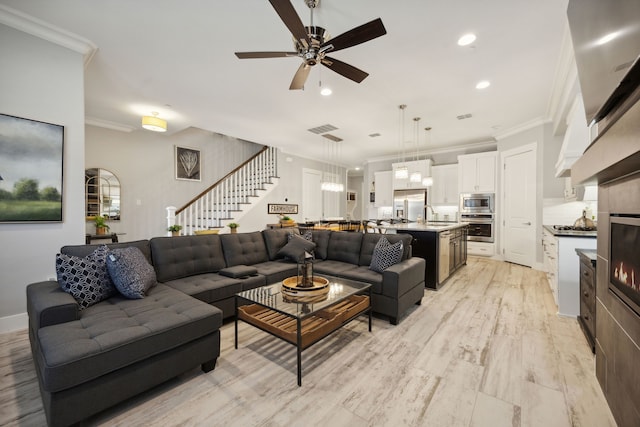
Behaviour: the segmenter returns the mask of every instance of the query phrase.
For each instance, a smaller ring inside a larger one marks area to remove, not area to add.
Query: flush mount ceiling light
[[[477,83],[476,88],[477,89],[485,89],[489,87],[490,86],[490,82],[485,80]]]
[[[167,128],[167,122],[164,120],[157,117],[159,112],[151,112],[152,116],[142,116],[142,127],[148,130],[158,132],[166,132]]]
[[[469,33],[464,35],[459,38],[457,44],[460,46],[467,46],[474,42],[476,38],[475,34]]]

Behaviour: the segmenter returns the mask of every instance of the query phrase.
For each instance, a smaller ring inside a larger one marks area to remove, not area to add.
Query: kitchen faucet
[[[427,217],[428,219],[428,213],[427,209],[429,209],[431,210],[432,218],[435,218],[436,213],[435,212],[432,206],[428,204],[425,204],[423,208],[424,212],[424,222],[426,223],[428,222]]]

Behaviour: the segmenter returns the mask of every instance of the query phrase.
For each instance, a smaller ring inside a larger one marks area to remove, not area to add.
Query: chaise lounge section
[[[82,310],[74,298],[53,281],[35,283],[27,286],[27,305],[31,346],[48,423],[52,426],[73,424],[200,365],[205,372],[212,370],[220,353],[220,327],[224,318],[235,316],[235,293],[280,281],[297,273],[297,264],[285,257],[290,240],[288,228],[248,233],[170,237],[106,245],[111,249],[137,247],[153,267],[158,283],[141,299],[128,299],[118,294]],[[316,273],[372,283],[372,312],[387,316],[394,325],[411,305],[420,304],[424,291],[425,259],[411,257],[411,235],[386,235],[391,244],[402,241],[404,249],[400,261],[379,273],[370,269],[375,247],[382,235],[315,230],[310,237],[314,245]],[[60,253],[81,257],[91,254],[99,245],[64,246]]]

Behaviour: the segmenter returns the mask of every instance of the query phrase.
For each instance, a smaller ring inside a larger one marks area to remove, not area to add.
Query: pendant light
[[[419,125],[420,117],[416,117],[412,120],[414,120],[415,126],[414,125],[415,131],[415,142],[416,152],[415,161],[419,160],[418,157]],[[422,174],[418,171],[416,171],[411,173],[410,178],[410,182],[416,183],[420,183],[422,180]]]
[[[423,178],[422,181],[423,186],[427,187],[431,187],[433,184],[433,180],[432,176],[428,176]],[[427,145],[430,145],[430,132],[432,128],[430,127],[426,127],[425,130],[426,131],[428,136],[427,139]]]
[[[402,104],[398,106],[399,110],[399,148],[401,148],[403,162],[405,161],[404,154],[404,111],[406,108],[406,104]],[[396,168],[393,176],[397,179],[406,179],[409,177],[408,168],[403,163],[403,166]]]

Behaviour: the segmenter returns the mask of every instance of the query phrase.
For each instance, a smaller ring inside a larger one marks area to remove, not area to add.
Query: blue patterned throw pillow
[[[56,254],[56,272],[58,283],[63,290],[73,296],[80,306],[80,310],[84,309],[116,294],[117,290],[111,280],[107,270],[106,261],[109,251],[106,245],[102,245],[93,252],[84,258],[62,254]]]
[[[155,271],[143,254],[137,247],[128,247],[120,249],[113,249],[107,258],[107,268],[114,284],[118,291],[125,297],[131,299],[137,299],[144,298],[147,291],[157,283]]]
[[[404,250],[402,241],[391,244],[386,237],[381,237],[374,248],[369,269],[381,273],[386,269],[400,262],[402,258],[403,250]]]

